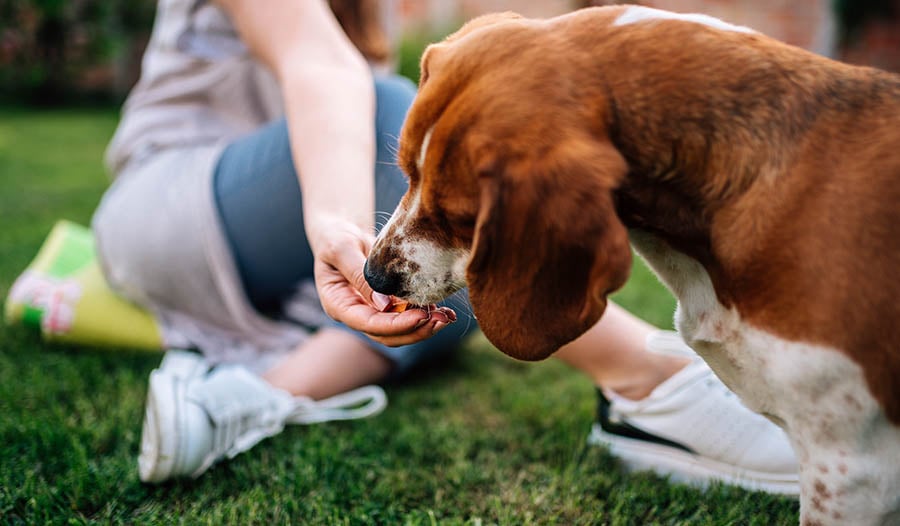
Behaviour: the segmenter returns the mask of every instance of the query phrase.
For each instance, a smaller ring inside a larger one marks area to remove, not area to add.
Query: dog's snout
[[[372,264],[367,260],[364,267],[364,276],[369,285],[377,292],[388,295],[399,295],[403,292],[402,287],[403,282],[401,275],[395,272],[391,272]]]

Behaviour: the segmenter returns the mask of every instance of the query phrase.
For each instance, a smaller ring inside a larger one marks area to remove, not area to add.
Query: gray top
[[[106,166],[115,177],[131,162],[139,161],[149,154],[166,148],[222,144],[251,131],[283,114],[283,105],[277,83],[272,73],[252,57],[246,47],[240,40],[232,23],[221,9],[202,0],[160,0],[152,35],[143,59],[141,77],[124,105],[122,119],[106,153]]]
[[[106,153],[106,164],[115,181],[105,194],[92,220],[99,259],[108,283],[120,294],[153,311],[160,324],[167,347],[197,347],[210,362],[241,362],[256,371],[263,371],[309,336],[304,327],[321,325],[325,319],[311,282],[302,284],[286,307],[299,324],[260,317],[247,300],[218,216],[212,192],[213,171],[223,148],[235,139],[284,114],[279,88],[273,75],[250,55],[224,11],[201,0],[160,0],[154,29],[143,60],[142,76],[124,105],[121,121]]]

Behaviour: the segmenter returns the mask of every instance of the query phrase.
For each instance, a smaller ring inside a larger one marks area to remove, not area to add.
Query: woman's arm
[[[257,57],[271,68],[282,86],[292,150],[304,197],[304,222],[314,254],[323,249],[331,221],[348,221],[366,232],[373,231],[374,209],[374,88],[369,68],[361,54],[354,48],[323,0],[268,0],[264,3],[252,0],[219,0],[221,4],[231,16],[243,40]]]
[[[316,283],[323,306],[329,315],[390,345],[411,343],[431,335],[436,324],[448,320],[439,312],[431,316],[420,310],[410,310],[399,315],[382,313],[371,306],[372,291],[363,278],[363,266],[373,238],[375,137],[374,132],[374,85],[368,65],[346,36],[324,0],[267,0],[264,4],[254,0],[217,0],[230,16],[242,38],[254,55],[271,69],[278,78],[284,99],[292,152],[302,191],[305,229],[316,261]]]

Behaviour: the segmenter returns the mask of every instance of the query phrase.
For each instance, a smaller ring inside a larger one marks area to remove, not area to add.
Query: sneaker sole
[[[175,467],[178,463],[177,452],[181,450],[178,446],[179,437],[175,436],[180,428],[177,420],[181,417],[176,400],[180,382],[175,377],[154,371],[150,377],[138,464],[140,480],[146,483],[160,483],[172,477]]]
[[[700,487],[704,487],[714,480],[751,490],[793,496],[799,496],[799,476],[745,470],[670,447],[605,433],[599,424],[594,424],[587,440],[588,445],[607,447],[614,456],[618,458],[629,471],[651,471],[663,476],[668,476],[671,481]]]

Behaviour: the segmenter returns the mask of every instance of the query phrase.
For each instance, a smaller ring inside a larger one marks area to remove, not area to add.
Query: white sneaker
[[[140,478],[143,482],[156,483],[180,476],[198,477],[223,457],[231,458],[249,449],[263,439],[280,433],[286,424],[306,424],[368,417],[381,412],[387,405],[386,395],[380,387],[368,386],[320,401],[294,396],[272,386],[240,366],[221,366],[210,371],[200,355],[179,351],[169,351],[159,368],[151,373],[138,465]]]
[[[674,481],[703,486],[714,480],[750,489],[788,495],[799,495],[798,462],[784,432],[764,417],[747,409],[733,393],[719,380],[702,359],[695,357],[694,361],[660,385],[645,399],[637,401],[625,399],[608,390],[598,389],[598,420],[593,426],[587,442],[592,445],[604,445],[632,471],[653,471]],[[648,348],[660,352],[676,352],[687,354],[689,349],[676,335],[677,345],[670,333],[658,333],[648,340]]]

